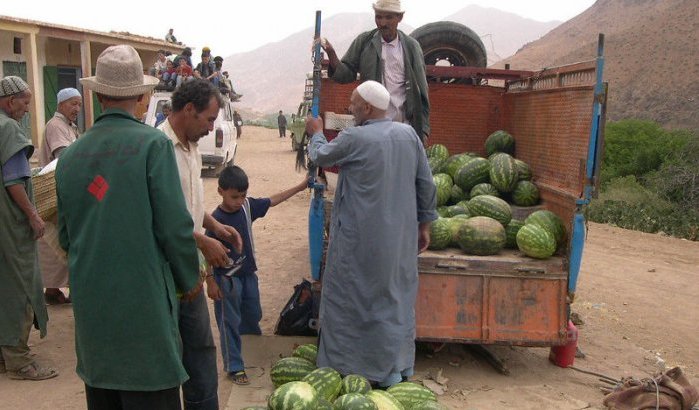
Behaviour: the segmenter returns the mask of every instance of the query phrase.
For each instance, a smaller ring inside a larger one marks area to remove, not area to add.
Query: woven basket
[[[35,206],[41,218],[45,220],[49,219],[57,210],[57,201],[55,177],[55,172],[52,171],[45,174],[32,177],[34,200]]]

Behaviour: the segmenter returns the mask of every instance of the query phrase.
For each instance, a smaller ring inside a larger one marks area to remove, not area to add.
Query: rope
[[[613,378],[600,373],[598,373],[591,371],[578,368],[573,366],[569,366],[568,368],[582,373],[599,377],[610,383],[617,384],[621,383],[622,382]]]
[[[651,375],[650,380],[652,380],[655,386],[656,390],[656,410],[658,410],[660,409],[659,392],[659,386],[657,382],[654,377],[652,377]]]

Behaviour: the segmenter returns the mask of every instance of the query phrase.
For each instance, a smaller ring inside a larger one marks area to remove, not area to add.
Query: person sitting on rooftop
[[[165,41],[169,43],[176,44],[182,44],[180,41],[179,43],[173,33],[174,29],[170,28],[168,32],[165,37]]]

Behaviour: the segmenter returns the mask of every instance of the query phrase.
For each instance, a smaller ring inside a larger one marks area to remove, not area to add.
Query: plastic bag
[[[317,331],[310,327],[313,319],[314,301],[311,283],[304,279],[301,283],[295,286],[293,294],[281,312],[274,332],[277,335],[294,336],[317,336]]]

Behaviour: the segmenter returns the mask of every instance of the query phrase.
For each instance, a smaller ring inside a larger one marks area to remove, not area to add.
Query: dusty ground
[[[656,370],[660,364],[681,366],[695,385],[699,386],[699,336],[695,324],[699,316],[699,243],[634,232],[597,224],[590,224],[576,301],[572,306],[586,322],[580,329],[580,345],[588,357],[576,360],[576,366],[618,378],[625,375],[643,376]],[[417,361],[418,376],[424,375],[429,368],[441,368],[448,379],[449,391],[439,399],[454,409],[568,409],[601,408],[602,395],[595,377],[556,367],[547,362],[548,349],[497,347],[492,349],[509,367],[511,376],[500,375],[488,363],[453,344],[432,357],[420,354]],[[262,325],[265,335],[270,335],[279,313],[295,284],[308,275],[306,231],[309,194],[305,192],[272,209],[265,218],[255,223],[255,230],[264,317]],[[12,381],[0,374],[0,409],[85,409],[83,385],[74,372],[75,364],[72,309],[68,306],[51,307],[49,336],[42,340],[34,333],[30,341],[41,360],[60,369],[59,378],[40,382]],[[288,139],[275,138],[276,130],[246,127],[238,151],[238,162],[248,173],[251,179],[250,196],[266,196],[296,184],[304,176],[293,171],[294,158]],[[257,344],[254,338],[246,339],[244,356],[250,366],[252,386],[234,389],[222,376],[219,391],[222,408],[237,409],[246,403],[259,402],[269,393],[268,367],[273,357],[290,350],[297,339],[262,337]],[[207,204],[211,210],[217,205],[216,180],[210,177],[205,180]]]

